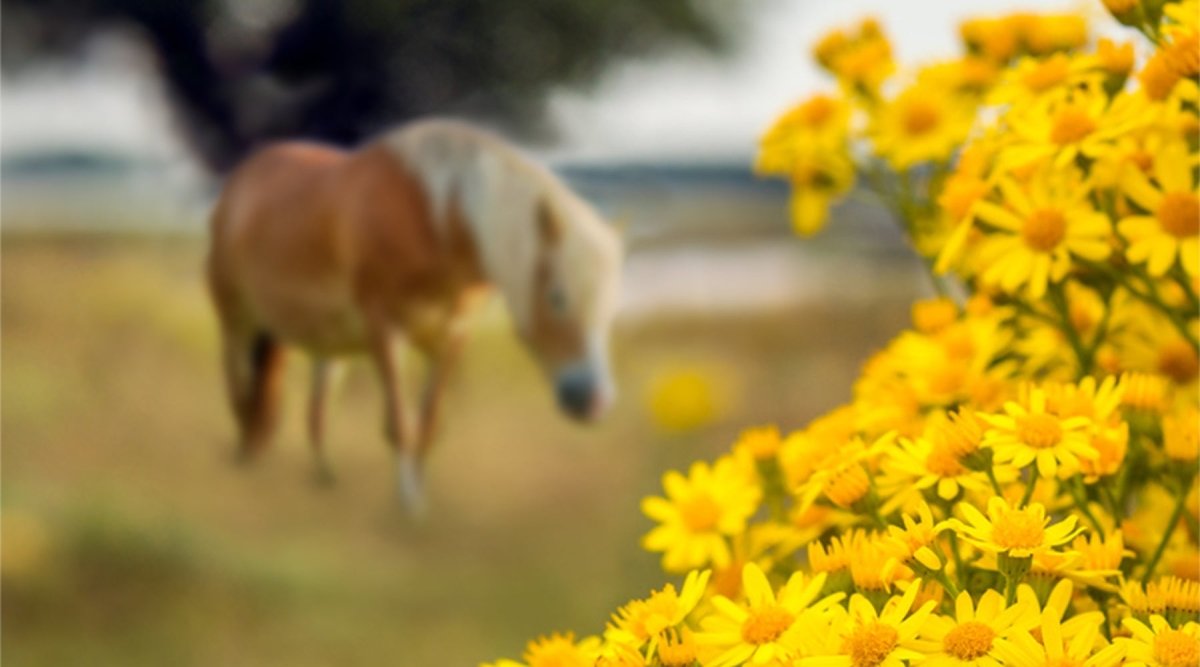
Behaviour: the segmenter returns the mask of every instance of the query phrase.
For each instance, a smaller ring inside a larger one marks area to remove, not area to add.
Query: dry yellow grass
[[[621,324],[615,342],[615,363],[624,398],[611,418],[597,428],[580,429],[555,413],[549,391],[495,312],[484,317],[449,396],[446,429],[430,464],[431,519],[423,526],[408,522],[393,495],[391,460],[380,436],[379,394],[365,364],[353,365],[333,409],[329,445],[339,484],[328,490],[313,485],[300,419],[306,363],[292,359],[286,424],[269,456],[248,470],[232,464],[233,430],[220,393],[214,327],[198,275],[203,245],[195,238],[8,236],[3,241],[3,362],[4,656],[16,664],[464,665],[518,652],[525,638],[560,628],[589,628],[612,608],[662,580],[654,557],[637,549],[637,538],[649,527],[636,510],[640,496],[656,491],[662,470],[723,450],[741,427],[769,421],[793,427],[846,398],[859,363],[905,321],[906,298],[853,306],[831,304],[734,320],[696,316]],[[641,398],[658,368],[697,361],[731,369],[742,392],[718,421],[700,432],[667,437],[656,433]]]

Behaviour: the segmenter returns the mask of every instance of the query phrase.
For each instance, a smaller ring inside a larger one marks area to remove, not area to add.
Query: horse
[[[607,345],[618,296],[622,249],[618,234],[555,174],[497,135],[463,122],[430,118],[402,125],[353,150],[300,141],[277,142],[255,152],[229,176],[211,217],[207,280],[219,324],[226,393],[239,431],[238,458],[252,461],[268,446],[278,421],[285,348],[299,348],[312,358],[307,430],[318,480],[333,481],[324,441],[324,423],[332,376],[345,356],[366,354],[376,370],[384,393],[384,437],[397,457],[399,493],[411,508],[423,503],[420,471],[433,442],[447,379],[462,346],[470,314],[492,291],[501,293],[516,330],[555,389],[559,407],[580,422],[598,419],[615,400]],[[401,345],[413,346],[430,361],[415,423],[409,419],[401,389]]]

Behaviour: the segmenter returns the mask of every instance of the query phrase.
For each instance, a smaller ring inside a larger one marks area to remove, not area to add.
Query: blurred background
[[[4,0],[0,70],[0,227],[2,235],[2,586],[3,659],[11,665],[467,665],[520,652],[526,638],[568,627],[597,632],[613,608],[663,582],[656,558],[637,547],[649,524],[637,510],[641,496],[659,493],[661,472],[724,450],[744,427],[773,422],[789,430],[847,399],[860,363],[907,322],[909,302],[927,291],[919,268],[868,194],[852,196],[818,240],[801,242],[789,232],[784,183],[756,181],[749,169],[758,132],[797,98],[828,85],[809,62],[808,49],[824,31],[872,13],[884,22],[902,63],[952,54],[961,17],[1014,9],[1008,1],[973,2],[612,0],[444,1],[336,0]],[[225,172],[255,146],[281,137],[305,137],[351,146],[402,120],[430,114],[453,115],[493,127],[544,160],[625,230],[628,246],[623,305],[613,343],[622,400],[609,419],[592,429],[568,424],[495,303],[481,317],[449,395],[444,434],[430,463],[431,516],[423,525],[409,522],[393,494],[392,461],[383,444],[379,390],[365,363],[353,365],[331,412],[330,449],[339,483],[329,490],[315,487],[301,426],[306,363],[291,363],[286,423],[270,454],[251,470],[233,466],[234,434],[218,375],[215,323],[201,281],[206,216]]]

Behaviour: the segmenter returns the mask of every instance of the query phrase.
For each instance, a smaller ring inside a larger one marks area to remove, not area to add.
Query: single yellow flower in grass
[[[1132,634],[1132,638],[1116,638],[1116,642],[1124,647],[1126,652],[1126,660],[1124,664],[1128,667],[1194,667],[1200,663],[1200,624],[1188,622],[1175,629],[1161,616],[1152,615],[1148,625],[1134,618],[1125,618],[1121,623]]]
[[[1154,184],[1138,170],[1126,170],[1122,183],[1122,192],[1148,214],[1126,217],[1117,224],[1118,231],[1130,243],[1124,254],[1134,264],[1145,264],[1148,272],[1155,276],[1162,276],[1178,261],[1190,276],[1200,275],[1200,199],[1193,176],[1195,161],[1182,143],[1171,143],[1155,156],[1153,168]]]
[[[1051,550],[1068,542],[1083,530],[1076,527],[1076,517],[1070,516],[1051,526],[1051,519],[1045,515],[1045,507],[1037,502],[1023,508],[1015,508],[1002,498],[993,496],[988,503],[986,516],[970,504],[963,501],[956,506],[966,522],[951,518],[946,524],[958,531],[960,537],[983,551],[1015,558],[1024,558],[1039,552]]]
[[[951,91],[919,83],[908,88],[879,108],[873,115],[868,132],[874,142],[876,152],[885,159],[899,172],[921,163],[946,161],[966,139],[974,121],[974,105]]]
[[[857,594],[851,597],[848,612],[835,620],[832,635],[825,641],[826,647],[815,657],[801,659],[798,664],[804,667],[901,667],[907,663],[923,657],[917,638],[924,628],[935,605],[934,601],[927,601],[914,611],[913,607],[921,588],[920,579],[910,583],[903,595],[893,596],[886,601],[879,613],[866,597]]]
[[[937,615],[931,616],[921,635],[922,648],[927,656],[920,664],[932,667],[951,667],[965,665],[984,667],[999,667],[1002,663],[996,646],[997,640],[1007,637],[1015,631],[1032,629],[1038,622],[1036,611],[1020,601],[1010,606],[1006,605],[1003,595],[992,589],[981,594],[977,606],[969,592],[963,591],[955,600],[955,613],[953,617]]]
[[[1023,291],[1032,299],[1039,299],[1045,294],[1048,284],[1061,282],[1070,270],[1073,256],[1095,261],[1104,260],[1110,253],[1111,224],[1106,216],[1094,209],[1088,198],[1088,189],[1082,186],[1077,175],[1041,175],[1033,179],[1025,189],[1009,178],[999,182],[1004,204],[980,202],[976,205],[977,217],[995,228],[997,233],[990,234],[981,242],[977,251],[981,269],[980,279],[983,284],[1010,293]]]
[[[680,591],[676,591],[674,585],[668,584],[660,590],[654,591],[646,598],[632,601],[617,610],[605,632],[605,639],[613,643],[620,643],[639,648],[651,641],[649,655],[653,656],[658,645],[659,635],[666,630],[678,626],[696,606],[706,590],[711,573],[708,569],[702,572],[694,570],[687,575]]]
[[[715,656],[704,664],[718,667],[748,663],[761,664],[777,661],[784,664],[800,655],[799,635],[805,630],[805,624],[800,621],[807,610],[821,611],[835,604],[843,595],[837,594],[817,600],[825,581],[825,575],[818,575],[806,581],[803,573],[794,573],[777,596],[763,572],[757,565],[750,563],[743,570],[743,587],[746,599],[740,603],[719,595],[712,598],[713,612],[701,620],[702,631],[695,636],[700,647],[712,650]]]
[[[1062,418],[1047,410],[1046,394],[1042,388],[1033,388],[1025,400],[1007,402],[1004,406],[1004,414],[980,414],[980,418],[990,426],[983,439],[984,446],[993,448],[995,461],[1023,468],[1035,462],[1038,474],[1047,478],[1058,477],[1064,479],[1080,471],[1080,459],[1096,459],[1098,454],[1091,441],[1093,422],[1085,416]]]
[[[676,471],[669,471],[662,478],[667,497],[647,497],[642,502],[642,511],[661,524],[643,537],[643,547],[650,551],[663,552],[663,568],[671,572],[682,572],[712,564],[718,567],[728,565],[731,557],[728,538],[744,532],[747,519],[757,510],[762,492],[754,481],[752,472],[745,469],[731,457],[723,457],[710,467],[706,462],[694,462],[687,477]]]
[[[601,654],[601,640],[596,637],[586,637],[576,643],[574,633],[555,633],[548,636],[543,636],[529,642],[523,655],[524,664],[504,659],[490,665],[485,664],[480,667],[594,667]]]

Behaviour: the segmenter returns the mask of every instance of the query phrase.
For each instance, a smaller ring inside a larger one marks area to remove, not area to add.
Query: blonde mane
[[[463,123],[446,120],[429,120],[411,123],[388,134],[383,140],[420,179],[429,196],[434,224],[444,231],[453,207],[463,216],[474,238],[487,277],[502,291],[516,327],[523,332],[531,325],[533,272],[541,244],[537,225],[540,206],[547,206],[560,226],[563,280],[573,283],[566,287],[572,294],[597,295],[590,302],[577,304],[581,324],[589,331],[609,321],[616,307],[614,290],[595,289],[597,282],[614,280],[620,265],[620,244],[616,235],[592,208],[568,188],[557,176],[500,138]]]

